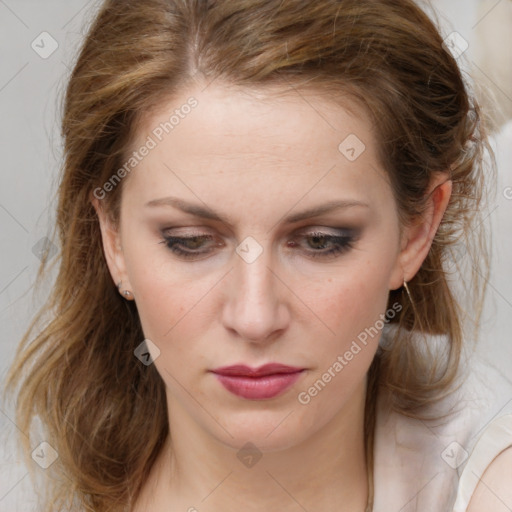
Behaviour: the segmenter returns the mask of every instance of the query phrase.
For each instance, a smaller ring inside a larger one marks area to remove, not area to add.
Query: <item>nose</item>
[[[223,323],[226,329],[237,334],[239,339],[251,343],[267,343],[276,339],[288,326],[290,319],[290,312],[287,302],[286,291],[288,290],[274,270],[271,259],[270,251],[264,250],[255,260],[249,263],[235,253],[235,261],[233,270],[229,273],[226,288],[225,302],[223,306]]]

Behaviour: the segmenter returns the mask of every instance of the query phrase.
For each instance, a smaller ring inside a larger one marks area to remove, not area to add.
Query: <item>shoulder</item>
[[[466,512],[486,512],[491,509],[494,512],[510,512],[512,509],[512,445],[499,454],[491,463],[487,468],[480,479]]]
[[[456,500],[454,505],[453,512],[487,512],[491,510],[495,512],[510,512],[512,508],[512,412],[499,417],[495,417],[484,429],[473,449],[460,476]]]

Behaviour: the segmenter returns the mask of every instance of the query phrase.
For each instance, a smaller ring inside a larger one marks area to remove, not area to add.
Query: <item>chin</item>
[[[232,416],[226,415],[222,424],[230,434],[218,426],[212,434],[221,443],[238,451],[246,449],[250,451],[250,448],[243,448],[249,443],[262,452],[274,452],[288,449],[304,441],[306,433],[304,427],[296,417],[293,421],[289,409],[263,412],[257,411],[238,413]]]

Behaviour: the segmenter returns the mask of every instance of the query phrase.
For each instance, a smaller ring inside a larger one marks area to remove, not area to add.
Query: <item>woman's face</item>
[[[398,218],[391,188],[377,157],[376,143],[370,122],[314,95],[292,91],[285,97],[232,89],[214,83],[202,91],[199,86],[175,98],[145,120],[133,148],[140,159],[124,179],[118,245],[108,256],[111,271],[134,295],[141,322],[158,371],[166,385],[171,422],[186,421],[231,447],[240,447],[249,440],[260,449],[275,450],[301,443],[341,415],[360,414],[366,374],[377,348],[390,289],[398,288],[403,282]],[[214,370],[238,364],[254,368],[270,363],[288,365],[300,370],[286,376],[276,374],[265,377],[218,376]]]

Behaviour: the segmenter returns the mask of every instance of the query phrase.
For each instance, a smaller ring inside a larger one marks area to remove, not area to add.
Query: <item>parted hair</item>
[[[53,261],[58,269],[49,298],[20,343],[7,380],[9,395],[16,395],[16,423],[25,435],[19,435],[26,453],[30,454],[34,418],[40,418],[45,437],[60,455],[57,463],[53,464],[45,512],[75,509],[102,512],[131,509],[169,433],[164,383],[153,365],[144,366],[134,356],[134,350],[144,338],[135,303],[121,298],[106,265],[97,214],[91,201],[93,191],[103,185],[125,163],[132,140],[145,115],[186,89],[193,79],[218,80],[240,87],[312,90],[346,106],[348,99],[361,106],[370,117],[377,135],[379,157],[393,191],[402,227],[423,213],[427,203],[429,183],[435,173],[446,172],[453,183],[452,195],[427,257],[408,285],[412,301],[402,288],[389,292],[389,306],[399,301],[403,308],[389,321],[396,326],[391,342],[381,346],[369,370],[365,416],[367,461],[371,471],[376,393],[387,389],[395,411],[415,417],[451,390],[457,379],[464,333],[461,298],[454,293],[446,262],[454,261],[453,250],[461,246],[479,268],[467,278],[476,330],[485,287],[487,253],[486,234],[481,222],[488,146],[484,120],[469,84],[430,17],[411,0],[106,0],[96,12],[78,53],[62,99],[63,160],[58,190],[55,243],[61,251]],[[117,222],[124,180],[100,201],[103,209]],[[442,335],[444,340],[438,352],[428,347],[428,335]],[[51,262],[44,258],[38,277],[42,280]]]

